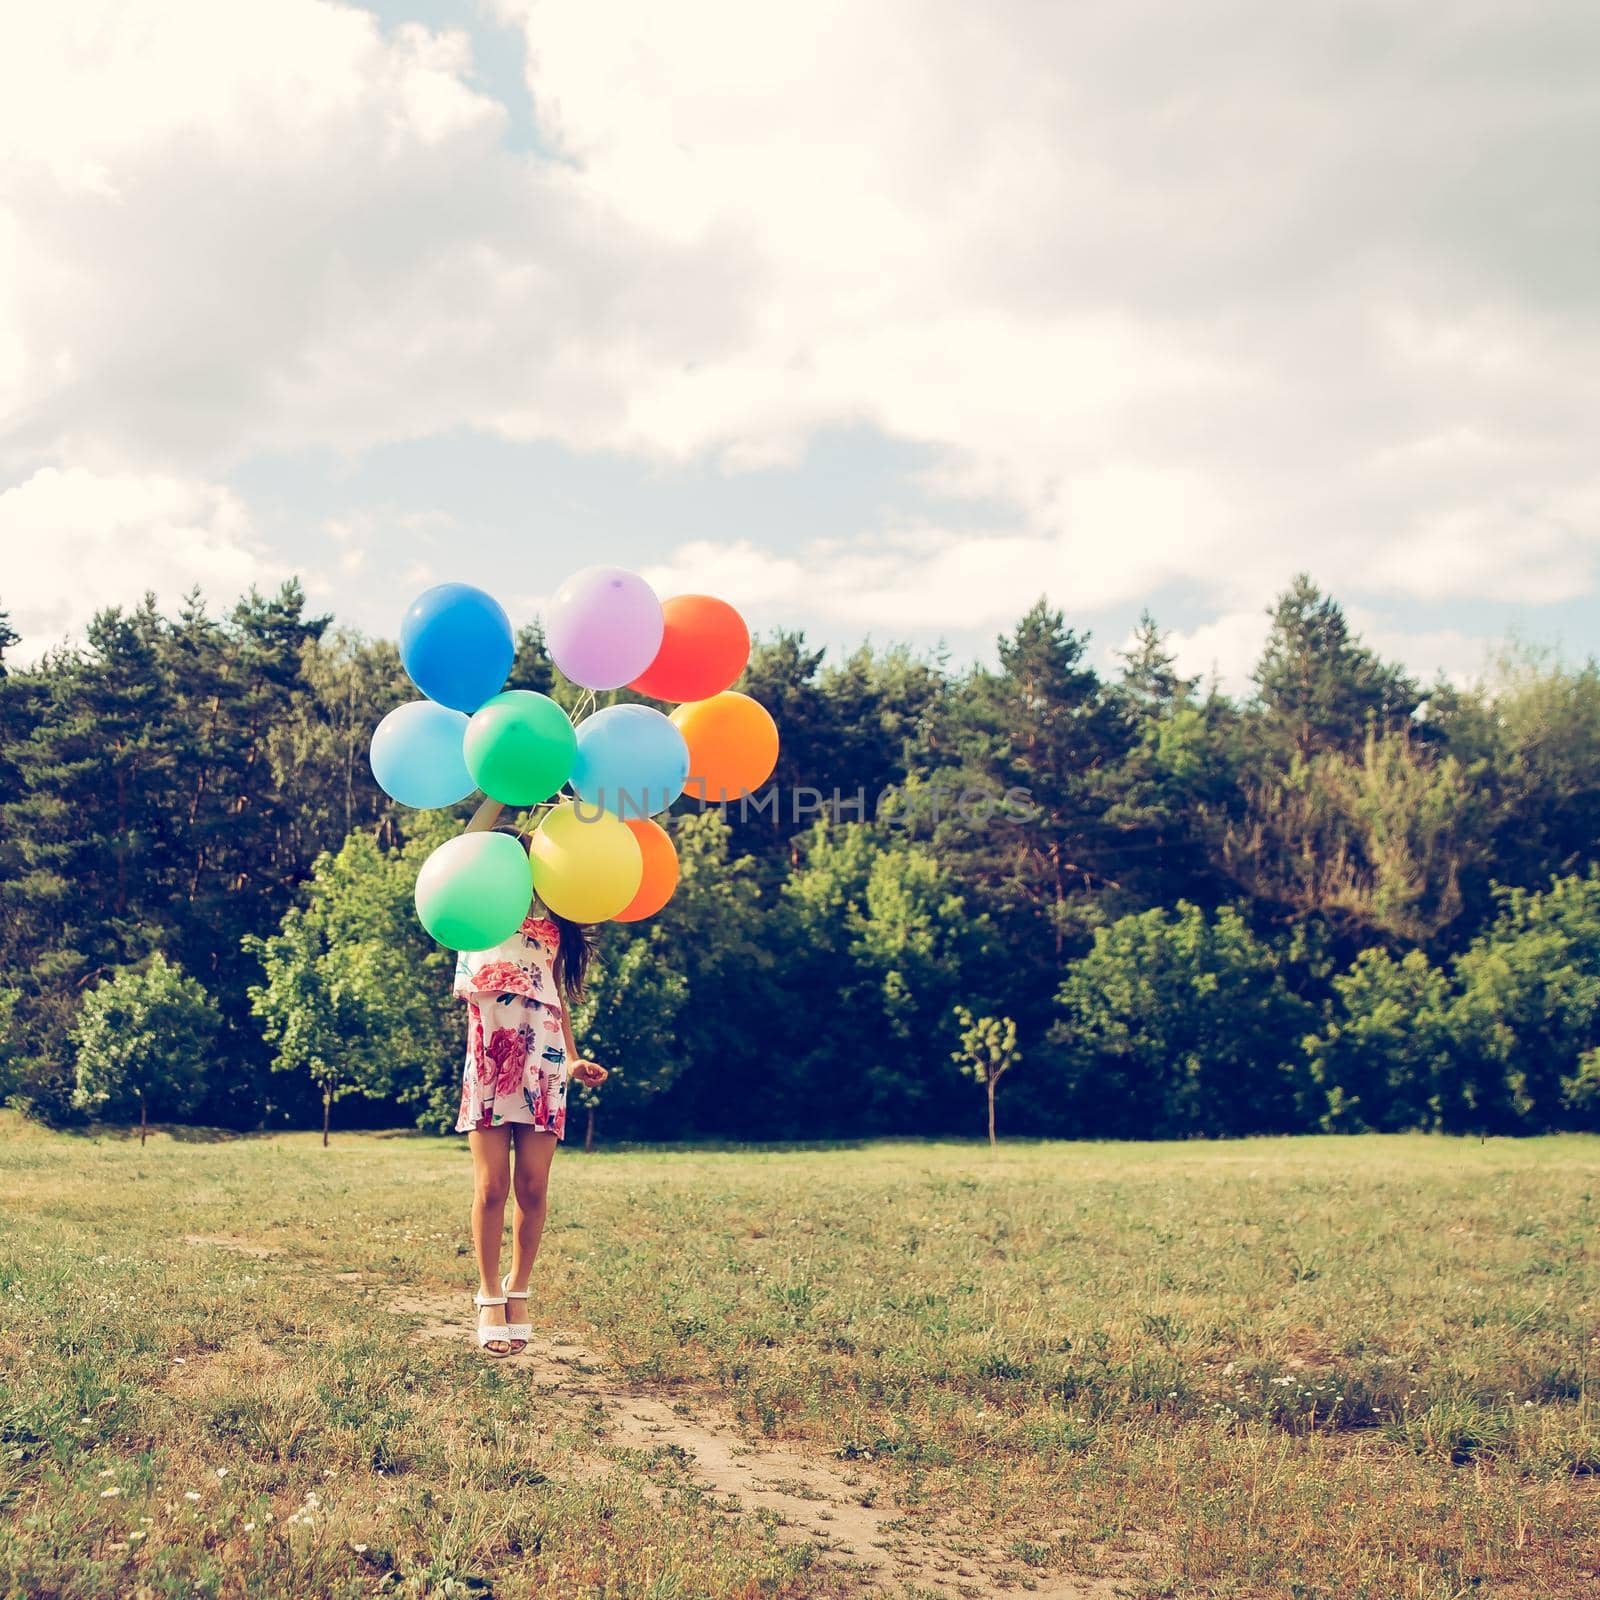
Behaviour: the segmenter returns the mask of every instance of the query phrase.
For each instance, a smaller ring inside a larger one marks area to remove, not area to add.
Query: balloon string
[[[575,724],[581,721],[593,712],[596,706],[596,692],[592,689],[587,689],[577,704],[574,715],[572,719]]]

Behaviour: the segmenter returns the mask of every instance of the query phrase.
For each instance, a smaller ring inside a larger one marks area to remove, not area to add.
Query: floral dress
[[[514,1124],[528,1125],[564,1137],[568,1075],[562,1000],[554,975],[554,961],[559,945],[559,931],[549,919],[531,914],[516,932],[494,950],[459,953],[452,991],[467,1002],[468,1034],[458,1132]]]

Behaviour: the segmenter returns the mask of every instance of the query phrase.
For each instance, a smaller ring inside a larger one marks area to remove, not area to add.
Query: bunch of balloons
[[[719,803],[764,784],[776,765],[779,735],[770,714],[751,697],[730,690],[749,658],[749,629],[732,605],[695,593],[660,601],[643,578],[619,568],[591,567],[574,574],[558,589],[544,622],[551,660],[573,683],[594,692],[626,687],[657,701],[676,703],[670,714],[637,702],[614,704],[574,722],[556,701],[535,691],[502,689],[516,653],[508,615],[490,595],[465,583],[442,584],[420,595],[403,617],[401,662],[424,698],[399,706],[381,720],[369,747],[373,775],[391,798],[414,809],[452,806],[477,791],[506,807],[545,807],[526,849],[510,834],[468,831],[434,849],[419,873],[414,900],[423,927],[441,944],[457,950],[491,949],[520,927],[535,893],[551,911],[577,922],[636,921],[659,912],[677,887],[678,862],[670,836],[654,819],[684,793]]]

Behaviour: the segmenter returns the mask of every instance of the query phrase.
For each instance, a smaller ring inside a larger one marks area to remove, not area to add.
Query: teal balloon
[[[506,805],[525,806],[541,803],[559,791],[569,778],[576,750],[576,735],[567,714],[552,698],[533,691],[511,690],[494,695],[475,712],[468,722],[463,747],[466,768],[484,793]]]
[[[439,944],[453,950],[477,951],[496,947],[519,928],[529,912],[533,890],[531,868],[527,854],[514,836],[493,832],[459,834],[434,850],[421,867],[415,889],[415,909],[424,928]]]
[[[385,715],[372,735],[368,754],[374,777],[385,793],[404,806],[421,809],[451,806],[473,793],[477,786],[465,763],[462,744],[468,723],[466,715],[427,699],[401,705]]]
[[[608,707],[583,720],[577,731],[577,750],[570,777],[573,790],[584,801],[625,818],[645,818],[667,809],[681,794],[688,777],[689,755],[683,736],[668,717],[652,707],[630,704]]]

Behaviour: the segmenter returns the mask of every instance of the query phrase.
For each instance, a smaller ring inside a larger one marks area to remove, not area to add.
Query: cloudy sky
[[[392,634],[409,597],[446,577],[483,583],[522,621],[573,567],[604,560],[643,569],[664,593],[705,588],[829,644],[904,639],[974,657],[1042,591],[1108,655],[1146,605],[1175,632],[1189,667],[1242,681],[1264,632],[1263,606],[1300,567],[1339,595],[1372,641],[1422,672],[1470,673],[1509,630],[1581,653],[1600,647],[1600,185],[1600,9],[1582,0],[1472,0],[1294,5],[1268,0],[1079,4],[1056,0],[386,0],[369,8],[320,0],[66,0],[8,15],[0,58],[0,599],[34,652],[150,587],[169,605],[195,581],[218,601],[299,572],[317,605],[368,632]]]

